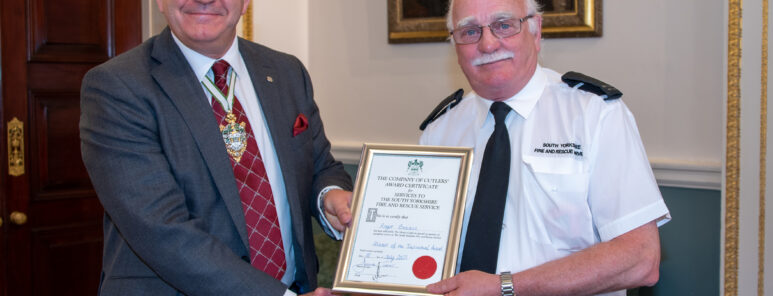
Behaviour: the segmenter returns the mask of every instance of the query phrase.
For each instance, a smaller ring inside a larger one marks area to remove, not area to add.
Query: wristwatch
[[[514,292],[514,288],[512,280],[512,276],[510,272],[509,271],[505,271],[500,274],[501,288],[501,295],[504,296],[516,296]]]

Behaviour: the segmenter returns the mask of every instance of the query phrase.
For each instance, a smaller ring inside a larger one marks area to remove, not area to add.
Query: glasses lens
[[[456,43],[463,44],[475,43],[480,39],[481,33],[481,28],[476,26],[466,26],[468,27],[463,27],[453,31],[454,38]]]
[[[518,20],[512,19],[498,21],[491,23],[490,27],[497,37],[504,38],[509,37],[519,33],[521,28],[520,24],[521,24]]]

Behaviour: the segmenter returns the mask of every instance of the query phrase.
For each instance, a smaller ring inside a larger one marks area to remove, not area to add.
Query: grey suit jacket
[[[281,295],[288,288],[276,279],[250,266],[245,220],[232,168],[212,110],[199,82],[167,29],[136,48],[94,68],[86,74],[82,84],[80,129],[82,156],[97,194],[105,209],[103,266],[100,293],[106,295]],[[318,265],[312,238],[311,218],[320,215],[316,205],[316,196],[325,186],[336,185],[351,190],[351,180],[341,164],[333,159],[313,95],[308,73],[296,58],[241,39],[239,46],[259,98],[278,157],[285,183],[292,221],[292,240],[297,268],[295,278],[304,293],[315,288]],[[308,118],[308,129],[293,137],[293,124],[300,113]],[[266,76],[272,76],[273,82],[267,81]]]

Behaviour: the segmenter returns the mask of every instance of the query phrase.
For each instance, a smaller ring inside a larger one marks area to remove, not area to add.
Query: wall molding
[[[721,190],[722,181],[721,162],[710,162],[690,161],[662,158],[651,158],[650,161],[658,185],[662,186],[684,188],[698,189]]]
[[[721,162],[715,162],[686,161],[664,158],[653,158],[649,160],[658,185],[670,187],[697,189],[721,190]],[[332,144],[331,152],[336,159],[346,164],[357,165],[360,160],[363,143],[357,142],[341,142]]]
[[[331,152],[336,159],[346,164],[354,165],[358,165],[360,160],[363,144],[362,142],[341,142],[337,143],[331,143]]]

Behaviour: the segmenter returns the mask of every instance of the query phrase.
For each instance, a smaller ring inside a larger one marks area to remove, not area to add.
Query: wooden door
[[[0,295],[96,295],[100,276],[102,249],[102,211],[81,160],[78,128],[79,114],[79,93],[82,76],[92,67],[139,44],[141,40],[141,2],[136,0],[1,0],[0,5],[0,32],[1,56],[0,83],[2,87],[0,121],[3,133],[0,151],[2,170],[0,177],[0,275]]]

